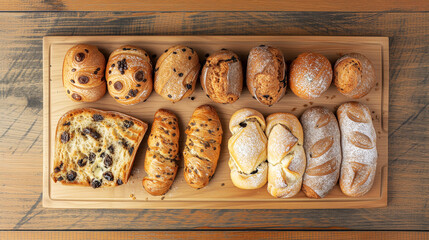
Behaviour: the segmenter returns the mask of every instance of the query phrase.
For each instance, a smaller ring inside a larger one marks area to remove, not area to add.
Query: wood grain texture
[[[264,0],[240,1],[220,0],[216,1],[204,0],[161,0],[157,1],[143,0],[127,0],[121,1],[107,0],[94,0],[90,2],[79,0],[52,0],[46,1],[38,0],[34,1],[16,0],[0,0],[0,11],[174,11],[257,11],[337,11],[350,12],[373,11],[429,11],[429,1],[421,0],[415,1],[401,0],[379,1],[363,0],[351,3],[348,1],[335,0],[325,1],[321,4],[313,0],[304,0],[306,1],[294,0],[287,1],[279,0]]]
[[[123,232],[105,231],[101,232],[95,231],[54,231],[5,231],[0,233],[0,239],[18,240],[23,239],[31,240],[40,239],[60,239],[65,240],[88,239],[95,240],[99,239],[108,240],[121,239],[125,240],[146,239],[156,239],[160,240],[169,239],[186,239],[190,240],[207,239],[271,239],[287,239],[291,240],[314,239],[333,239],[350,240],[359,239],[372,240],[387,239],[391,240],[414,239],[428,239],[429,233],[425,232],[413,232],[383,231],[379,232],[363,231],[273,231],[185,231],[131,231]]]
[[[113,38],[108,36],[44,37],[43,55],[44,59],[44,149],[43,206],[61,208],[115,208],[166,209],[170,208],[203,209],[244,209],[359,208],[383,207],[387,205],[388,119],[388,39],[380,37],[294,36],[117,36]],[[241,108],[250,107],[262,113],[265,117],[273,113],[288,112],[299,116],[312,105],[325,106],[334,112],[338,106],[352,100],[339,93],[334,84],[319,98],[308,101],[296,96],[290,91],[277,103],[270,107],[258,103],[245,88],[239,100],[233,104],[218,104],[208,99],[199,82],[192,96],[194,100],[187,98],[175,103],[167,101],[154,92],[145,102],[131,106],[120,105],[108,94],[96,102],[90,103],[76,103],[69,99],[62,83],[62,70],[64,57],[69,48],[79,43],[88,43],[99,47],[106,56],[121,45],[132,42],[133,46],[142,47],[152,55],[160,56],[169,47],[180,43],[193,48],[202,62],[207,54],[223,48],[233,50],[242,60],[245,67],[249,50],[260,44],[273,46],[283,51],[285,59],[292,60],[305,51],[321,53],[333,63],[344,53],[359,52],[369,58],[373,64],[376,77],[376,88],[363,98],[356,100],[370,107],[374,127],[377,133],[377,148],[378,156],[375,180],[370,192],[359,198],[348,197],[342,193],[338,184],[324,199],[308,199],[302,191],[294,197],[286,199],[276,199],[269,194],[266,186],[253,190],[244,190],[236,188],[232,183],[228,166],[229,154],[227,143],[232,134],[226,129],[234,112]],[[143,168],[144,154],[147,149],[146,138],[142,143],[134,161],[132,173],[128,183],[120,187],[99,189],[85,188],[78,186],[67,186],[54,183],[49,176],[53,171],[55,140],[55,133],[58,121],[64,113],[75,108],[88,107],[121,112],[134,116],[150,124],[156,111],[161,108],[173,111],[179,117],[180,141],[180,151],[183,152],[185,135],[184,130],[195,109],[207,103],[215,108],[220,118],[224,131],[218,167],[208,186],[198,190],[189,187],[183,176],[183,161],[179,161],[179,171],[169,192],[162,196],[152,196],[142,189],[141,180],[146,176]]]
[[[0,97],[2,101],[0,112],[4,113],[0,127],[0,217],[0,229],[206,229],[321,229],[390,230],[429,230],[428,219],[429,172],[427,143],[429,139],[429,127],[425,121],[428,117],[429,69],[428,49],[429,43],[429,13],[332,13],[328,12],[314,13],[301,12],[287,13],[224,12],[218,13],[195,12],[165,13],[148,13],[46,12],[28,13],[0,13],[1,31]],[[287,35],[388,36],[390,40],[389,170],[389,194],[388,207],[383,209],[333,210],[94,210],[43,209],[41,205],[42,176],[42,37],[46,35],[106,35],[110,34],[121,35],[211,35]]]

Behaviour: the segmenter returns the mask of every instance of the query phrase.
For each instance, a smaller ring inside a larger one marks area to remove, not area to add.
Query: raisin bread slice
[[[80,108],[68,112],[60,118],[56,129],[55,150],[55,156],[53,170],[51,176],[54,182],[59,181],[64,184],[90,185],[94,188],[105,186],[115,186],[127,183],[135,156],[140,143],[147,129],[147,124],[142,121],[118,112],[104,111],[88,108]]]

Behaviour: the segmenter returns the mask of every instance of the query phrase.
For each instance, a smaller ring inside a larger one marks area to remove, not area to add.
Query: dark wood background
[[[310,230],[429,230],[429,129],[428,125],[429,63],[429,12],[410,12],[395,10],[375,12],[206,12],[198,11],[178,12],[0,12],[0,111],[2,115],[0,119],[0,230],[58,230],[69,229],[102,230],[182,229],[189,230],[247,230],[251,229],[268,230],[272,229],[287,230],[291,229]],[[42,188],[42,37],[60,35],[230,35],[324,35],[347,36],[388,36],[390,40],[390,97],[389,130],[389,196],[387,208],[338,210],[112,210],[44,209],[41,204]]]

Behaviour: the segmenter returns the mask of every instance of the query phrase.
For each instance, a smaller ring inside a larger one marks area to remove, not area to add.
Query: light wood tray
[[[389,50],[387,37],[338,37],[296,36],[74,36],[63,36],[59,37],[45,37],[43,41],[44,87],[44,135],[43,182],[43,206],[58,208],[139,208],[143,209],[164,208],[212,209],[262,209],[345,208],[366,208],[387,206],[388,138]],[[215,103],[206,97],[199,84],[193,95],[195,99],[186,99],[174,104],[163,99],[154,91],[147,101],[133,106],[121,106],[108,94],[95,103],[74,103],[68,98],[62,85],[62,65],[65,54],[69,48],[78,43],[96,44],[108,59],[110,52],[122,45],[129,44],[143,48],[153,56],[153,65],[158,56],[167,48],[178,43],[186,45],[196,49],[203,63],[206,54],[224,48],[232,50],[239,55],[245,68],[248,53],[251,48],[263,44],[280,48],[284,54],[288,64],[300,53],[310,51],[324,54],[333,64],[343,53],[358,52],[367,56],[374,64],[377,80],[376,87],[366,96],[358,101],[368,105],[372,112],[373,121],[377,134],[377,147],[379,155],[374,185],[369,193],[359,199],[344,196],[337,185],[324,199],[309,199],[301,192],[291,199],[274,199],[267,191],[265,186],[256,190],[242,190],[233,186],[229,175],[227,142],[231,135],[228,129],[228,123],[231,116],[235,111],[244,107],[254,108],[266,116],[276,112],[291,112],[299,117],[308,107],[321,105],[335,111],[340,104],[351,100],[341,95],[333,85],[322,97],[309,101],[298,98],[288,89],[282,100],[270,108],[253,100],[246,87],[237,103],[224,105]],[[181,151],[184,143],[184,130],[194,109],[203,104],[210,104],[216,108],[221,119],[224,131],[221,153],[216,173],[207,187],[197,190],[188,186],[184,180],[182,166],[171,189],[165,196],[151,196],[143,188],[141,182],[145,174],[143,167],[147,138],[147,133],[137,153],[129,183],[115,188],[93,189],[89,187],[67,186],[52,181],[49,176],[53,169],[54,143],[54,136],[57,123],[60,117],[69,110],[82,107],[91,107],[122,112],[131,115],[149,123],[153,121],[154,113],[160,108],[170,109],[178,115],[181,129]]]

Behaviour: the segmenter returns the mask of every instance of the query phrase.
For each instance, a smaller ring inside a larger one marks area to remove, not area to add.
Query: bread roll
[[[100,52],[96,46],[84,44],[80,44],[74,46],[68,50],[64,58],[62,78],[66,92],[70,99],[76,102],[93,102],[103,97],[106,91],[106,82],[104,77],[105,63],[105,56]]]
[[[276,113],[268,116],[266,134],[268,137],[268,184],[267,191],[273,196],[279,198],[286,198],[294,196],[300,191],[301,187],[303,174],[306,166],[306,158],[303,146],[303,132],[302,127],[298,119],[293,114],[285,113]]]
[[[247,70],[247,87],[252,96],[261,103],[271,106],[282,98],[285,93],[287,84],[285,75],[286,67],[285,61],[282,53],[279,49],[262,45],[251,49],[248,57]]]
[[[204,90],[211,100],[217,103],[232,103],[239,99],[242,90],[243,82],[243,71],[240,59],[234,52],[224,49],[211,54],[207,59],[201,74],[201,84]]]
[[[216,169],[219,156],[223,133],[221,123],[215,109],[208,105],[202,105],[195,110],[190,120],[185,132],[187,136],[184,151],[184,176],[186,181],[191,187],[199,189],[207,185],[214,174]]]
[[[197,53],[191,48],[180,45],[176,45],[166,50],[159,58],[155,67],[155,79],[154,83],[155,91],[165,99],[175,103],[191,95],[194,91],[200,68],[199,59]]]
[[[304,144],[307,160],[307,167],[303,179],[303,184],[302,189],[307,197],[316,198],[324,198],[328,193],[336,184],[339,178],[341,162],[341,153],[340,132],[337,120],[334,114],[325,107],[313,107],[306,110],[301,117],[301,121],[304,131]]]
[[[139,103],[146,100],[152,92],[153,85],[152,81],[152,65],[148,54],[142,49],[132,46],[122,46],[111,53],[107,65],[106,76],[109,94],[119,103],[125,105],[131,105]]]
[[[350,102],[342,104],[338,109],[337,112],[341,134],[342,155],[343,159],[340,178],[340,186],[343,193],[349,196],[357,197],[365,195],[371,188],[373,184],[375,175],[378,155],[376,147],[376,133],[372,121],[369,108],[363,104],[355,102]]]
[[[316,53],[301,53],[292,63],[290,69],[290,87],[294,94],[301,98],[306,99],[313,99],[321,96],[329,87],[332,81],[332,68],[331,64],[328,59],[324,56],[320,54]]]
[[[175,178],[178,169],[179,153],[179,128],[177,116],[168,110],[160,109],[155,114],[154,121],[151,128],[151,132],[148,139],[148,146],[145,157],[144,168],[147,175],[143,180],[142,183],[147,192],[153,195],[163,195],[169,190]]]
[[[229,166],[231,170],[231,178],[234,185],[239,188],[244,189],[256,189],[262,187],[267,181],[268,166],[267,159],[267,139],[264,132],[266,126],[264,118],[262,114],[255,110],[247,108],[245,108],[235,112],[230,120],[229,126],[232,136],[228,142],[228,147],[230,155]]]
[[[375,86],[376,82],[374,67],[369,59],[363,55],[358,53],[350,53],[345,55],[336,61],[334,68],[334,83],[339,91],[344,95],[348,97],[356,99],[364,96],[368,94],[373,87]]]

